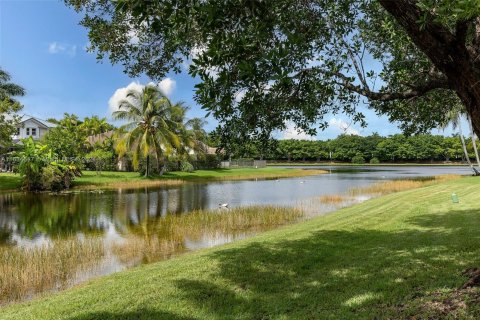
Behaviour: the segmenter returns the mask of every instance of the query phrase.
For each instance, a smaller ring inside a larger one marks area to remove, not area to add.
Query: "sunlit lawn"
[[[6,173],[0,173],[0,190],[11,190],[20,188],[21,184],[21,179],[19,175],[18,174]]]
[[[413,189],[377,198],[323,217],[271,231],[253,238],[215,248],[203,250],[166,261],[143,266],[92,281],[73,289],[30,302],[3,308],[0,312],[0,318],[11,319],[249,319],[436,319],[444,318],[467,319],[480,319],[479,289],[475,288],[463,290],[458,289],[467,279],[461,272],[470,267],[480,266],[480,198],[478,178],[463,178],[417,189]],[[461,203],[453,204],[450,197],[453,192],[458,194]]]

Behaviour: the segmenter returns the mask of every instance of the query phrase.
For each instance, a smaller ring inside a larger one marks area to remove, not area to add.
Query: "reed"
[[[15,247],[0,247],[0,303],[4,303],[25,298],[41,292],[65,287],[69,286],[69,282],[76,274],[92,267],[104,255],[103,245],[100,239],[91,238],[87,239],[81,239],[76,238],[70,239],[55,240],[50,243],[29,248]]]
[[[90,190],[94,189],[96,190],[100,188],[105,189],[134,189],[148,187],[161,187],[176,186],[180,185],[185,182],[181,180],[177,180],[169,179],[171,180],[164,179],[150,180],[144,179],[146,180],[127,181],[107,182],[98,182],[90,184],[80,184],[75,186],[75,189],[80,190]]]
[[[343,195],[323,195],[318,198],[318,200],[320,203],[332,205],[335,204],[340,204],[348,201],[352,201],[352,197]]]
[[[303,212],[299,209],[268,206],[253,206],[228,209],[206,210],[199,210],[181,215],[169,215],[151,224],[141,224],[132,229],[132,233],[124,237],[123,241],[112,246],[113,253],[124,263],[131,265],[137,265],[141,263],[148,263],[165,259],[174,254],[185,251],[185,241],[187,237],[191,240],[197,240],[203,237],[210,237],[216,235],[234,235],[269,230],[298,220],[303,216]]]
[[[449,174],[447,175],[442,175],[431,177],[425,177],[413,179],[404,179],[385,181],[380,182],[364,187],[357,187],[349,189],[348,193],[352,196],[365,195],[379,196],[411,189],[432,185],[437,183],[444,182],[451,180],[458,179],[460,175]]]

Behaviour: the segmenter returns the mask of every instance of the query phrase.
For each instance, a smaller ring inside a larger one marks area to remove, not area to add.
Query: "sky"
[[[24,106],[23,113],[44,119],[51,118],[61,118],[64,113],[75,113],[81,118],[94,115],[105,117],[112,123],[111,114],[113,106],[125,93],[127,88],[138,88],[152,81],[147,76],[132,78],[123,73],[122,65],[111,65],[109,61],[98,62],[95,53],[87,53],[88,39],[87,30],[78,24],[82,17],[64,4],[62,0],[0,0],[0,67],[11,74],[13,82],[26,88],[26,96],[19,99]],[[368,124],[368,128],[361,128],[344,115],[330,115],[325,118],[331,125],[324,131],[319,131],[316,137],[310,137],[289,125],[287,130],[276,134],[276,138],[319,139],[323,140],[333,138],[342,133],[366,135],[376,132],[385,136],[401,132],[396,125],[389,123],[386,117],[379,117],[372,110],[364,109]],[[194,102],[194,86],[197,81],[185,73],[177,74],[171,73],[158,84],[173,102],[184,101],[190,108],[188,117],[204,117],[206,112]],[[212,131],[218,123],[212,118],[207,118],[206,131]],[[451,134],[451,130],[442,131],[434,130],[434,134]]]

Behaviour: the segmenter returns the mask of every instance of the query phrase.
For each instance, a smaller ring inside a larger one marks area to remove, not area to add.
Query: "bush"
[[[76,165],[66,163],[62,161],[56,161],[57,156],[49,149],[45,146],[35,143],[32,138],[23,140],[24,150],[16,153],[19,160],[17,164],[19,172],[23,179],[23,186],[26,190],[31,191],[50,190],[57,191],[69,188],[74,178],[81,175],[80,171]]]
[[[220,159],[216,154],[207,154],[201,159],[199,159],[193,163],[196,170],[201,169],[216,169],[220,167],[221,160]]]
[[[370,160],[370,164],[379,164],[380,162],[378,158],[375,157]]]
[[[183,172],[193,172],[194,170],[194,168],[192,164],[186,161],[183,161],[180,166],[180,170]]]
[[[365,160],[362,154],[358,153],[352,158],[352,163],[357,164],[364,164],[365,162]]]

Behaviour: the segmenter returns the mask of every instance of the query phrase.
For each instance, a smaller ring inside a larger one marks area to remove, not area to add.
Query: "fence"
[[[266,161],[264,160],[234,160],[230,161],[222,161],[220,165],[221,168],[261,168],[266,167]]]

